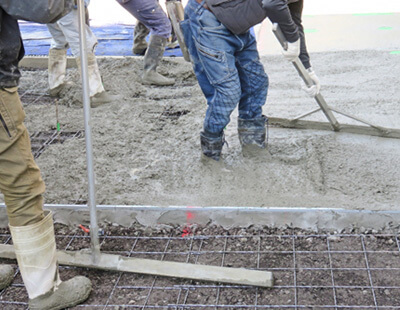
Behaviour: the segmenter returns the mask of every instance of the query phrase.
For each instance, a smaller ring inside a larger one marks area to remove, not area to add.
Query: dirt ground
[[[99,61],[105,87],[110,93],[122,95],[120,101],[92,109],[92,120],[97,199],[98,204],[121,205],[250,206],[316,207],[380,210],[395,210],[400,200],[400,181],[396,167],[400,166],[400,140],[324,131],[296,130],[269,128],[268,154],[251,158],[243,157],[237,135],[236,124],[237,111],[232,116],[232,120],[225,132],[229,147],[224,146],[222,164],[218,167],[203,164],[200,160],[199,134],[207,105],[189,63],[177,58],[164,59],[159,69],[161,73],[176,79],[175,87],[145,87],[138,82],[143,60],[139,57],[122,59],[103,59]],[[311,53],[312,64],[322,83],[322,93],[328,104],[335,108],[381,126],[400,128],[400,116],[398,76],[400,69],[399,55],[383,51],[360,51]],[[44,202],[58,204],[85,203],[87,190],[85,138],[67,139],[63,144],[50,144],[37,159],[47,186]],[[262,61],[270,79],[269,94],[264,110],[264,115],[278,117],[293,117],[317,108],[317,103],[302,92],[296,70],[280,56],[263,56]],[[55,100],[47,96],[47,71],[24,69],[20,92],[27,116],[26,124],[31,135],[43,133],[54,133],[57,121]],[[67,79],[76,83],[68,87],[58,102],[58,116],[62,131],[73,132],[83,131],[83,113],[77,69],[68,69]],[[326,121],[320,111],[307,119]],[[354,124],[358,124],[337,114],[338,121]]]
[[[366,231],[362,234],[358,231],[346,230],[339,233],[332,231],[310,231],[290,228],[276,229],[265,227],[252,227],[226,230],[218,226],[172,226],[161,225],[152,229],[136,226],[126,228],[115,225],[102,226],[104,233],[100,238],[102,252],[139,258],[272,271],[275,279],[274,288],[264,288],[143,275],[72,267],[60,267],[61,278],[65,280],[79,274],[91,278],[93,291],[86,302],[74,309],[211,309],[343,309],[399,309],[400,300],[399,271],[399,235],[381,231]],[[57,248],[74,251],[89,247],[90,239],[80,228],[55,224]],[[27,309],[27,295],[20,276],[17,271],[12,286],[0,292],[0,308],[7,310]],[[8,230],[2,228],[0,235],[2,243],[11,243]],[[1,262],[12,263],[16,269],[15,262],[3,260]]]

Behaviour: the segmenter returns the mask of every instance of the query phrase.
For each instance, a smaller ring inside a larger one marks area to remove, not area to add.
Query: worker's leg
[[[133,46],[132,49],[133,54],[142,55],[144,55],[148,47],[148,44],[146,40],[146,36],[150,33],[150,31],[144,24],[139,21],[137,21],[134,30]]]
[[[18,226],[22,226],[35,223],[43,219],[43,209],[42,211],[43,200],[42,195],[45,189],[45,186],[40,174],[40,171],[33,158],[29,137],[27,130],[23,123],[25,115],[17,91],[17,87],[0,90],[0,113],[1,117],[0,140],[0,189],[4,196],[5,202],[7,206],[7,211],[10,224]]]
[[[241,81],[242,93],[239,105],[238,130],[240,142],[242,146],[253,144],[263,148],[265,147],[266,131],[265,125],[266,119],[262,114],[262,108],[266,101],[268,90],[268,78],[260,61],[254,36],[249,32],[240,36],[244,43],[244,48],[237,53],[237,67]]]
[[[91,283],[88,278],[80,276],[75,277],[67,281],[63,282],[59,278],[53,220],[52,219],[52,213],[47,211],[43,220],[34,224],[23,226],[16,226],[10,225],[10,229],[20,272],[29,296],[29,308],[33,310],[52,309],[62,309],[75,306],[87,299],[91,291]]]
[[[96,107],[102,104],[112,102],[119,99],[119,96],[110,95],[105,91],[95,55],[94,54],[94,49],[97,44],[97,38],[91,30],[89,26],[86,24],[84,25],[86,32],[86,46],[88,50],[88,64],[89,86],[92,107]],[[54,24],[47,25],[53,37],[53,41],[59,43],[55,46],[59,46],[62,44],[60,30],[65,41],[71,49],[72,54],[74,55],[77,61],[79,72],[81,72],[80,68],[81,60],[80,54],[79,33],[78,11],[75,9],[69,13]]]
[[[58,96],[60,92],[61,92],[65,85],[66,70],[67,64],[67,54],[66,56],[67,50],[65,49],[60,49],[52,48],[49,50],[48,61],[48,72],[49,94],[52,96]]]
[[[128,1],[124,0],[118,0],[116,1],[140,22],[148,29],[150,30],[152,35],[160,36],[166,39],[171,35],[171,31],[172,27],[170,22],[166,14],[163,10],[159,4],[157,0],[132,0]]]
[[[74,9],[69,13],[63,17],[54,24],[48,24],[49,30],[53,38],[51,48],[62,48],[61,44],[64,42],[71,48],[72,55],[75,57],[80,57],[79,31],[79,27],[78,10]],[[98,42],[95,35],[87,24],[84,24],[85,29],[86,41],[86,46],[89,51],[93,51]]]
[[[0,190],[3,194],[7,207],[7,211],[10,223],[17,225],[25,225],[37,222],[43,219],[42,202],[42,194],[44,191],[44,184],[41,178],[39,169],[36,165],[32,156],[28,134],[23,122],[25,115],[17,93],[17,87],[0,89]],[[12,267],[8,265],[0,265],[0,289],[7,287],[12,281],[14,272]]]
[[[60,309],[75,305],[88,297],[91,289],[90,280],[81,277],[75,278],[62,284],[59,279],[58,274],[55,239],[51,214],[45,217],[43,210],[43,200],[42,195],[45,189],[44,183],[40,175],[40,171],[33,158],[28,133],[23,123],[25,115],[17,91],[17,87],[6,89],[0,89],[0,189],[4,196],[9,220],[11,233],[20,271],[30,299],[30,309]],[[83,293],[74,291],[73,285],[78,286]]]
[[[175,83],[174,79],[167,78],[159,74],[156,70],[163,56],[168,38],[170,38],[172,26],[166,14],[156,0],[132,0],[127,2],[119,0],[116,0],[140,22],[151,31],[149,44],[144,57],[144,67],[142,79],[142,84],[167,85],[171,85]]]
[[[208,139],[209,145],[212,150],[216,146],[222,148],[223,140],[223,131],[229,122],[231,114],[239,102],[241,94],[240,82],[238,73],[235,63],[236,59],[235,55],[237,50],[241,48],[242,42],[221,24],[212,13],[207,10],[200,4],[193,0],[190,0],[185,9],[185,20],[182,24],[182,28],[185,38],[194,66],[194,70],[199,83],[206,97],[208,106],[201,136],[202,147],[207,145],[203,140]],[[218,160],[219,156],[214,156],[214,152],[210,152],[211,157],[202,150],[205,155]]]

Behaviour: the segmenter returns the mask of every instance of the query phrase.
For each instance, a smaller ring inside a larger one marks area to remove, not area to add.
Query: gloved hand
[[[303,80],[302,81],[302,89],[306,92],[309,97],[314,97],[319,93],[321,86],[319,79],[316,74],[312,67],[306,69],[313,83],[313,85],[309,87],[306,85],[305,84]]]
[[[283,56],[289,61],[292,62],[299,56],[300,52],[300,39],[297,40],[297,41],[290,43],[291,42],[287,42],[287,47],[286,51],[284,48],[282,51]]]

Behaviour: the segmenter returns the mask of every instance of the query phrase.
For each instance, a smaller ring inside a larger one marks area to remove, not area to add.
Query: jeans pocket
[[[203,66],[205,72],[208,78],[212,84],[217,84],[225,80],[230,76],[230,72],[227,57],[225,52],[221,50],[215,50],[208,47],[203,46],[203,45],[196,41],[196,45],[198,53],[199,58]]]

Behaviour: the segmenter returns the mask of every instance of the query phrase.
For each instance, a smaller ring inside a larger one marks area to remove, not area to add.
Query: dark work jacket
[[[19,61],[24,57],[24,49],[17,20],[10,16],[0,7],[0,88],[5,88],[17,86],[21,75],[18,66]]]
[[[233,33],[237,35],[245,33],[253,26],[261,22],[267,17],[274,23],[277,23],[280,27],[285,37],[288,42],[296,42],[299,38],[298,28],[292,19],[286,0],[205,0],[208,7],[220,22]]]
[[[283,0],[262,0],[263,7],[266,12],[268,17],[272,23],[277,23],[282,31],[287,41],[293,43],[299,39],[299,35],[298,28],[291,15],[291,13],[288,7],[287,1]]]
[[[297,25],[301,42],[301,50],[299,58],[307,70],[311,66],[310,62],[310,58],[307,50],[305,40],[304,29],[302,23],[302,22],[303,0],[294,1],[292,0],[294,2],[289,1],[288,7],[292,18],[295,24]]]

